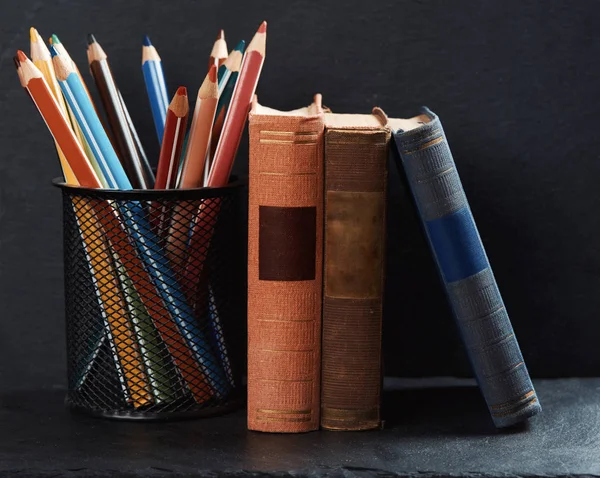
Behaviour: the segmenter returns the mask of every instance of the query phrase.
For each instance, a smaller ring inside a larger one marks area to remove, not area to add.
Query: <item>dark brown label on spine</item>
[[[259,279],[271,281],[299,281],[315,279],[316,244],[316,207],[287,207],[259,206]]]

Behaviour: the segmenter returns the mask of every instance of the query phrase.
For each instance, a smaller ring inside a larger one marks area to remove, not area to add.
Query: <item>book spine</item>
[[[443,130],[438,118],[434,117],[432,121],[414,130],[394,135],[400,157],[440,274],[445,286],[447,295],[479,385],[495,425],[499,427],[509,426],[535,415],[541,408],[476,226]]]
[[[323,115],[304,117],[251,115],[249,124],[250,140],[248,269],[248,429],[266,432],[304,432],[318,429],[319,419],[322,288],[323,205]]]
[[[333,430],[366,430],[380,427],[382,313],[384,270],[385,234],[385,208],[388,149],[390,134],[387,129],[327,129],[325,135],[325,249],[321,426]]]

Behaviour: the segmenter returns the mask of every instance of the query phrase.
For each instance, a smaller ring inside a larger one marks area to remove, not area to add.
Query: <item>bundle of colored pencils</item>
[[[107,54],[92,34],[88,36],[88,63],[108,121],[105,129],[79,70],[56,35],[52,35],[49,48],[34,28],[30,29],[31,61],[20,49],[14,59],[21,84],[32,99],[53,137],[66,184],[90,188],[133,189],[180,189],[227,186],[250,106],[265,58],[266,25],[263,21],[245,52],[244,40],[229,53],[222,30],[219,34],[209,58],[208,72],[199,89],[190,127],[188,132],[189,105],[186,86],[179,86],[170,102],[160,57],[148,37],[144,38],[142,49],[142,69],[157,135],[161,146],[156,178],[110,67]],[[195,212],[176,207],[171,212],[158,207],[148,211],[138,202],[126,209],[113,202],[94,204],[79,198],[74,204],[89,262],[89,268],[96,280],[97,295],[104,314],[106,335],[101,338],[98,347],[108,338],[125,397],[136,407],[168,401],[172,382],[161,375],[166,367],[158,353],[150,359],[140,344],[163,343],[196,403],[203,403],[212,397],[224,397],[232,380],[224,343],[210,346],[210,340],[195,326],[193,297],[210,241],[212,232],[198,229],[201,223],[214,225],[214,217],[209,218],[204,204]],[[83,386],[93,360],[93,353],[82,367],[75,386]],[[213,328],[219,329],[218,312],[211,310]],[[212,199],[211,211],[219,210],[218,200]],[[133,310],[129,306],[132,295],[139,304]],[[142,341],[135,340],[138,334],[146,334]],[[147,297],[152,290],[158,299]],[[84,222],[91,215],[97,220]]]
[[[49,49],[36,30],[31,28],[31,62],[21,50],[14,59],[22,85],[30,95],[54,137],[66,183],[91,187],[125,188],[116,178],[124,174],[134,189],[159,189],[209,187],[221,187],[227,184],[251,100],[256,88],[265,56],[266,22],[263,22],[245,52],[245,42],[241,41],[228,55],[223,30],[219,34],[210,55],[208,72],[199,89],[190,129],[186,131],[189,109],[186,87],[179,87],[170,102],[160,56],[148,37],[144,38],[142,50],[142,68],[157,134],[161,147],[156,179],[109,64],[108,56],[93,35],[89,34],[87,52],[90,69],[108,119],[110,139],[102,125],[81,73],[56,35],[52,35]],[[111,162],[116,158],[122,166]]]

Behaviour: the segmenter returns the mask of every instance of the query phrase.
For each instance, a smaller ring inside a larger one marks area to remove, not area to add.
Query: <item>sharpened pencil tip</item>
[[[18,50],[17,52],[17,56],[20,62],[24,62],[28,59],[24,52],[22,50]]]
[[[217,68],[215,64],[211,65],[208,73],[209,79],[211,82],[216,83],[217,81]]]
[[[176,94],[176,95],[181,96],[187,96],[187,88],[183,86],[181,86],[177,89]]]
[[[50,46],[50,51],[52,59],[53,58],[57,56],[59,56],[59,54],[57,50],[54,45],[55,45],[53,42],[53,45]]]
[[[267,22],[265,21],[263,21],[259,27],[257,31],[257,33],[266,33],[267,27]]]
[[[60,44],[61,43],[59,39],[56,34],[52,34],[50,41],[52,45]]]
[[[222,28],[219,32],[218,37],[217,35],[217,40],[221,40],[225,39],[225,36],[224,31]]]
[[[38,33],[36,29],[34,27],[30,27],[30,41],[32,42],[36,42],[38,38]]]
[[[87,36],[88,45],[90,45],[94,43],[97,43],[97,40],[96,40],[94,35],[90,33]]]
[[[146,46],[152,46],[152,44],[148,36],[146,34],[143,39],[143,45]]]

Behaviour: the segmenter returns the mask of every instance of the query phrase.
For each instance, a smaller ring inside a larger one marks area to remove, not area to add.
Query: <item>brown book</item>
[[[289,112],[282,112],[261,106],[254,102],[249,117],[250,148],[249,191],[248,299],[248,429],[267,432],[304,432],[319,429],[323,240],[323,113],[319,94],[314,103],[309,107]]]
[[[333,430],[366,430],[380,427],[380,405],[382,378],[381,352],[382,302],[384,274],[385,232],[385,209],[389,131],[375,115],[325,114],[325,256],[323,317],[321,427]]]

